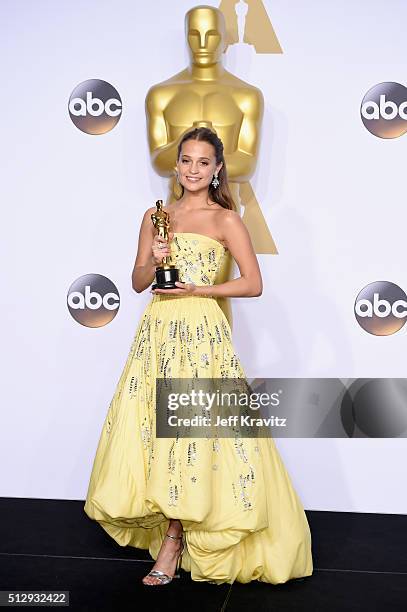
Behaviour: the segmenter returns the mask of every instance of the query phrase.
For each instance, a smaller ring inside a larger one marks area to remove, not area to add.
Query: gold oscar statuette
[[[179,270],[171,262],[171,256],[164,256],[161,265],[156,267],[155,278],[156,282],[152,285],[152,289],[176,289],[175,281],[179,281]],[[157,231],[157,234],[168,241],[169,229],[169,214],[163,210],[163,200],[157,200],[156,205],[157,211],[151,215],[152,222]]]

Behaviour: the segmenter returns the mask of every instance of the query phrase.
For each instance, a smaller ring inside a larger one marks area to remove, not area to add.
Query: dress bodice
[[[189,232],[174,232],[173,238],[170,242],[171,262],[180,270],[180,280],[187,283],[192,282],[198,285],[211,285],[215,284],[216,279],[228,251],[220,242],[213,238],[201,234]]]

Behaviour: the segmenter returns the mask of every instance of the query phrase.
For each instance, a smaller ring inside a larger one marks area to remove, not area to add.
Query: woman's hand
[[[158,234],[154,236],[152,244],[152,261],[153,265],[159,266],[162,262],[163,258],[170,255],[170,251],[169,242],[173,236],[173,232],[169,233],[168,241],[162,237],[158,235]]]
[[[184,283],[180,281],[176,281],[175,283],[178,289],[155,289],[150,291],[151,293],[158,294],[165,294],[178,295],[185,296],[194,294],[197,290],[197,286],[193,283]]]

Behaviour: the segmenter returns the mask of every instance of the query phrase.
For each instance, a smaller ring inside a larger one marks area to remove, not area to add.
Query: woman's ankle
[[[183,531],[183,527],[181,522],[177,520],[170,520],[170,521],[166,534],[167,535],[171,536],[171,538],[175,538],[179,539],[182,537]]]

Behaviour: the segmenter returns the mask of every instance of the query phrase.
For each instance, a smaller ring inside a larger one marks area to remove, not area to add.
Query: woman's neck
[[[209,196],[207,191],[203,193],[199,192],[189,192],[183,195],[181,199],[177,201],[177,206],[185,210],[196,210],[205,207],[209,205]]]

